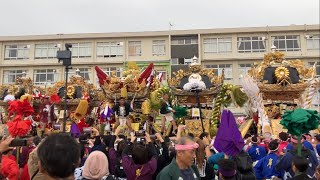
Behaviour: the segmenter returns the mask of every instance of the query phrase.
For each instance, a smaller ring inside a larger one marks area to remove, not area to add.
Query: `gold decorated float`
[[[163,87],[151,93],[151,100],[153,102],[157,100],[152,100],[153,93],[156,93],[156,99],[160,99],[163,92],[168,91],[171,95],[172,105],[176,107],[175,111],[181,110],[181,108],[185,108],[187,112],[183,117],[176,117],[176,122],[179,124],[186,124],[186,133],[191,133],[198,137],[203,132],[209,132],[214,136],[220,122],[220,114],[223,107],[227,107],[233,102],[237,105],[243,105],[247,98],[245,94],[236,86],[229,84],[223,84],[224,76],[224,72],[219,76],[216,74],[214,69],[204,69],[194,58],[194,62],[190,64],[188,70],[183,70],[181,69],[173,73],[173,77],[168,80],[169,87]],[[160,132],[160,127],[156,127],[155,129]]]
[[[147,117],[151,112],[150,106],[150,102],[146,101],[150,93],[150,90],[157,88],[156,81],[154,81],[152,73],[153,71],[153,63],[152,63],[142,71],[140,69],[135,62],[127,62],[127,68],[120,74],[122,74],[121,78],[116,76],[116,71],[112,72],[110,76],[106,74],[98,67],[96,67],[96,70],[99,81],[100,86],[105,97],[105,101],[102,102],[100,106],[101,113],[107,106],[111,108],[113,107],[115,103],[118,103],[118,101],[121,97],[126,99],[127,103],[133,103],[133,111],[130,115],[134,122],[132,126],[134,130],[139,130],[143,125]],[[105,121],[105,119],[102,120]]]
[[[281,115],[285,110],[300,107],[307,109],[311,107],[311,100],[318,86],[319,81],[315,76],[315,67],[311,67],[309,68],[305,66],[304,62],[298,59],[294,60],[286,60],[284,53],[274,51],[265,55],[263,61],[259,63],[255,63],[247,76],[243,78],[241,83],[245,91],[250,98],[249,101],[249,107],[252,113],[258,112],[259,116],[258,129],[258,133],[261,133],[265,135],[271,134],[276,137],[281,131],[284,131],[281,125],[279,124]]]
[[[45,88],[38,86],[34,85],[31,79],[32,78],[18,76],[14,84],[6,85],[1,85],[0,88],[0,105],[3,111],[3,118],[1,122],[6,123],[7,119],[8,101],[10,101],[16,99],[16,98],[23,99],[27,98],[32,104],[34,109],[34,114],[35,118],[40,112],[40,109],[39,109],[42,102],[41,101],[38,97],[39,94],[45,94],[46,90]]]

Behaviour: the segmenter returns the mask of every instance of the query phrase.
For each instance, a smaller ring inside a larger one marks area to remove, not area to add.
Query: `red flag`
[[[96,74],[97,72],[97,78],[98,76],[100,86],[103,85],[105,80],[107,79],[108,75],[101,69],[97,66],[95,66]],[[108,81],[107,83],[109,83]]]
[[[140,83],[144,82],[142,81],[145,80],[147,82],[151,75],[152,75],[154,64],[152,63],[150,63],[146,69],[141,73],[139,78],[138,81]]]

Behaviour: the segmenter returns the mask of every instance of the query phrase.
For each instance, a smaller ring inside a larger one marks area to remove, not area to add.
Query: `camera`
[[[27,139],[13,139],[9,145],[9,147],[14,147],[27,146]]]
[[[9,145],[9,147],[16,147],[23,146],[27,146],[27,139],[13,139]],[[0,139],[3,139],[3,136],[0,136]]]
[[[145,130],[139,130],[141,131],[136,131],[135,133],[137,143],[138,142],[145,142],[146,141],[145,138]]]
[[[61,50],[57,51],[57,57],[59,61],[57,62],[61,62],[62,60],[63,65],[66,66],[71,66],[71,64],[72,52],[68,49],[71,48],[72,48],[72,44],[65,44],[66,50]]]
[[[141,142],[145,142],[147,140],[143,137],[137,137],[137,141],[138,143]]]
[[[135,136],[138,138],[141,137],[145,137],[145,130],[140,130],[135,132]]]
[[[92,128],[90,127],[85,127],[84,126],[83,131],[85,134],[89,134],[92,133]]]

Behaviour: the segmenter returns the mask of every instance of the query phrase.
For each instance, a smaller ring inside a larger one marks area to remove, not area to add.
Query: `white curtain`
[[[242,42],[243,44],[242,40],[243,42],[243,38],[238,38],[238,51],[241,45]]]
[[[296,36],[297,44],[298,47],[295,47],[295,42],[294,44],[294,48],[300,48],[301,47],[300,44],[300,36]]]
[[[97,47],[97,56],[103,56],[104,54],[104,47]]]

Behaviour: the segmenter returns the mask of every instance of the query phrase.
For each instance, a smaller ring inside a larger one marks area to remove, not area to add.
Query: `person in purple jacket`
[[[127,143],[125,139],[120,137],[119,132],[120,134],[120,128],[117,128],[115,131],[115,135],[112,136],[108,147],[108,156],[110,171],[113,176],[114,174],[116,178],[126,178],[126,175],[123,169],[122,163],[121,158],[122,160],[122,153]],[[115,146],[116,143],[116,148]]]
[[[158,157],[155,146],[154,145],[151,141],[150,135],[147,132],[145,135],[145,144],[137,143],[135,143],[136,138],[132,132],[131,136],[131,140],[127,147],[123,150],[122,157],[122,165],[126,173],[127,177],[128,180],[152,180],[153,175],[155,172],[157,168],[157,157]],[[129,150],[132,149],[132,157],[129,156]],[[152,154],[152,158],[150,160],[149,156],[150,152]]]

